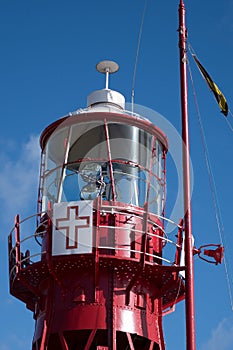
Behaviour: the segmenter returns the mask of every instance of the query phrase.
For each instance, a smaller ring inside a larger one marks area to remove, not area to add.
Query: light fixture
[[[100,189],[95,182],[90,182],[85,186],[83,187],[80,193],[80,195],[81,199],[86,200],[91,200],[95,199],[99,195],[101,191]]]
[[[83,181],[88,182],[95,182],[99,180],[102,174],[102,168],[100,164],[96,163],[88,163],[83,166],[83,167],[80,171],[81,176],[83,180]]]
[[[88,184],[84,185],[80,192],[80,198],[83,200],[92,200],[94,199],[103,193],[105,189],[105,183],[103,180],[102,172],[102,168],[100,164],[96,163],[86,163],[80,171],[80,175],[81,175],[83,181],[87,183]]]

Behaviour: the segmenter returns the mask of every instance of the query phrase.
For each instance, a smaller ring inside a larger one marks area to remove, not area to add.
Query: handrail
[[[46,251],[42,251],[42,252],[34,254],[31,255],[24,258],[25,259],[20,260],[20,264],[21,263],[27,260],[31,260],[30,259],[40,255],[42,255],[46,253]]]
[[[168,243],[170,243],[174,245],[179,248],[180,248],[180,245],[169,239],[165,237],[161,236],[148,232],[147,235],[150,236],[155,237],[167,242]]]
[[[30,260],[32,258],[37,257],[35,256],[40,256],[41,254],[41,256],[45,254],[46,252],[47,251],[42,251],[42,252],[35,254],[29,256],[21,260],[20,261],[20,265],[23,261]],[[11,269],[9,273],[10,279],[13,272],[16,268],[16,263]]]
[[[38,234],[38,232],[24,238],[25,239],[20,240],[20,243],[22,243],[28,240],[33,237],[41,236],[42,234],[46,232],[47,231],[44,231],[40,232]]]
[[[172,262],[169,260],[159,256],[151,254],[146,252],[145,255],[147,256],[156,257],[156,258],[168,263],[172,265],[173,266],[177,266],[177,265],[173,263],[175,262]]]
[[[10,277],[18,265],[20,270],[21,267],[25,268],[21,264],[27,261],[34,260],[34,258],[46,254],[46,250],[37,253],[38,245],[32,245],[32,249],[31,246],[27,249],[33,253],[29,256],[25,256],[21,253],[14,263],[13,255],[19,245],[20,246],[31,239],[41,236],[47,232],[46,227],[48,220],[46,220],[38,224],[33,234],[25,235],[21,238],[20,236],[18,242],[12,235],[16,227],[28,221],[34,217],[44,215],[47,212],[45,211],[31,215],[17,222],[11,231],[10,234],[13,239],[9,247],[9,255],[12,256],[12,263],[15,264],[10,271]],[[131,206],[124,208],[118,205],[111,206],[101,202],[99,210],[103,216],[107,213],[125,215],[130,216],[130,218],[136,218],[140,217],[142,219],[145,212],[142,208],[131,207]],[[180,244],[168,238],[164,229],[156,220],[149,216],[148,223],[153,225],[154,232],[147,232],[147,236],[161,240],[163,243],[163,249],[167,243],[175,247],[177,249],[181,249]],[[135,228],[129,221],[127,227],[110,225],[98,225],[98,228],[113,229],[117,229],[118,231],[125,232],[129,230],[134,233],[139,234],[139,240],[145,233],[143,230]],[[127,251],[129,254],[133,253],[142,254],[141,250],[132,249],[129,243],[127,242],[128,247],[123,247],[124,243],[114,243],[114,246],[107,246],[99,245],[94,248],[101,249],[108,249],[117,251]],[[151,252],[145,252],[145,256],[149,256],[174,266],[178,266],[176,261],[171,261],[172,259],[159,256],[155,254],[151,254]],[[160,215],[153,214],[153,218],[161,218],[170,222],[180,229],[182,228],[182,223],[178,224]],[[167,254],[172,257],[174,250],[168,250]],[[154,233],[158,228],[161,234]],[[35,263],[35,261],[31,261],[30,263]],[[141,244],[141,241],[136,242]],[[166,256],[166,251],[164,249],[165,254]],[[38,230],[43,228],[43,230]]]
[[[151,214],[158,218],[168,222],[172,224],[178,228],[182,228],[183,227],[179,224],[170,219],[167,218],[161,215],[152,213],[148,213]],[[120,211],[118,212],[132,215],[136,216],[134,212],[128,212],[127,209],[123,210],[122,211],[122,207],[115,205],[111,205],[111,209],[111,210],[103,210],[106,212],[112,213],[112,208],[113,209],[120,209]],[[146,212],[144,210],[140,208],[141,209],[135,209],[139,212],[138,213],[142,214]],[[109,205],[102,204],[102,205],[101,209],[110,207]],[[149,218],[148,222],[149,221],[150,223],[157,224]],[[130,208],[131,211],[134,208]]]
[[[163,241],[167,241],[165,242],[170,243],[174,245],[179,248],[180,248],[180,245],[169,239],[163,236],[148,232],[147,233],[148,235],[162,240]],[[100,225],[97,227],[102,228],[111,228],[119,230],[128,230],[128,228],[122,227],[118,227],[110,225]],[[131,231],[135,232],[136,233],[144,234],[145,233],[141,230],[136,229],[132,228],[131,227]]]
[[[98,246],[99,249],[103,249],[116,250],[127,251],[129,252],[142,254],[142,251],[134,250],[135,249],[130,249],[119,247],[102,246]],[[158,255],[152,254],[146,252],[145,255],[150,256],[152,257],[168,263],[174,266],[178,266],[173,264],[175,263],[169,260],[162,257]]]
[[[21,224],[25,222],[34,217],[39,216],[46,213],[48,211],[41,211],[43,212],[39,212],[35,214],[33,214],[19,221],[19,224]],[[10,236],[14,231],[15,229],[15,225],[14,225],[9,234]]]

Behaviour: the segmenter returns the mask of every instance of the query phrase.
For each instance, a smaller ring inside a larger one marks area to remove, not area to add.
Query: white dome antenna
[[[107,60],[98,63],[96,66],[97,71],[101,73],[105,74],[106,81],[105,84],[105,88],[103,89],[92,92],[87,98],[87,106],[91,108],[107,108],[118,109],[124,110],[125,108],[125,100],[124,96],[120,93],[114,90],[109,89],[109,74],[113,74],[119,70],[119,66],[116,62]]]
[[[117,72],[119,70],[119,66],[116,62],[107,60],[106,60],[99,62],[96,66],[97,71],[106,75],[106,81],[105,88],[106,90],[110,88],[108,86],[109,84],[109,74],[111,74]]]

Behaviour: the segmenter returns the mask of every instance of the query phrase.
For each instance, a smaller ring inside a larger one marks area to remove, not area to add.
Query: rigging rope
[[[190,65],[188,60],[188,67],[194,98],[198,121],[204,153],[205,160],[208,174],[208,178],[211,191],[212,198],[214,207],[216,221],[218,229],[221,245],[224,245],[224,229],[223,222],[221,216],[221,211],[218,202],[217,192],[214,178],[208,153],[208,150],[204,130],[200,112],[197,100],[197,97]],[[224,260],[224,264],[227,281],[228,290],[231,307],[233,312],[233,302],[232,289],[231,285],[226,258]],[[190,44],[188,48],[191,48]],[[226,254],[226,248],[225,251]]]
[[[231,124],[227,118],[226,117],[226,122],[228,125],[231,131],[233,132],[233,128]],[[233,117],[232,113],[230,113],[232,117]]]
[[[228,125],[231,131],[233,132],[233,127],[229,120],[230,119],[225,118]],[[233,116],[233,115],[231,111],[229,109],[229,114],[230,114],[232,118]]]
[[[147,7],[147,0],[145,0],[144,5],[144,7],[142,15],[140,28],[138,38],[138,40],[136,54],[134,68],[132,84],[131,98],[132,108],[132,114],[134,111],[134,103],[135,87],[136,75],[138,60],[139,53],[141,42],[142,33],[143,29],[145,15]]]
[[[228,118],[226,117],[224,118],[227,124],[227,125],[232,132],[233,132],[233,127],[230,122]],[[229,109],[228,114],[232,115],[230,116],[233,117],[233,115],[231,111]]]

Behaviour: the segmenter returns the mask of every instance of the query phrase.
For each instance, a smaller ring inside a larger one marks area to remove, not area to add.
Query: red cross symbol
[[[66,249],[77,249],[78,247],[78,229],[81,228],[86,228],[90,226],[90,216],[80,216],[79,218],[79,207],[77,206],[68,206],[67,209],[66,217],[62,218],[56,219],[56,230],[65,230],[66,232]]]

